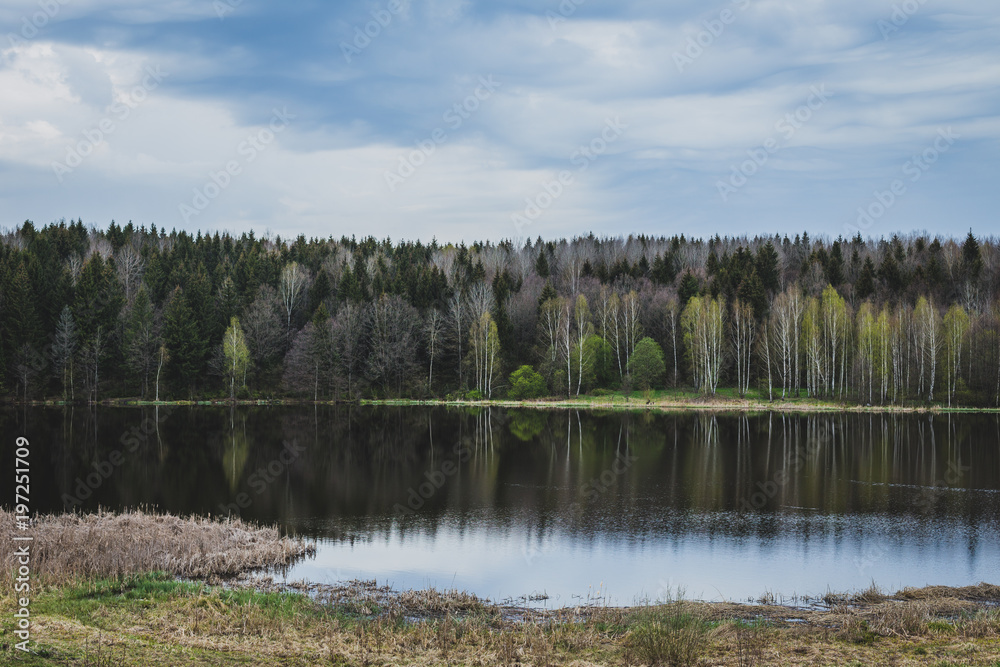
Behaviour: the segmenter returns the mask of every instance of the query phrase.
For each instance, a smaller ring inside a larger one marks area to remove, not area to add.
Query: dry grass
[[[940,588],[938,597],[911,601],[894,596],[876,604],[843,604],[832,610],[749,606],[678,601],[630,609],[584,607],[547,612],[495,607],[472,596],[453,592],[393,592],[366,581],[323,591],[302,584],[304,594],[287,592],[273,582],[258,579],[251,588],[231,583],[224,587],[177,582],[161,575],[52,588],[35,602],[35,633],[52,659],[31,664],[194,665],[214,664],[439,665],[586,667],[601,665],[682,665],[750,667],[769,665],[972,665],[994,667],[1000,659],[1000,615],[992,605],[965,601],[958,615],[944,619],[932,615],[935,608],[954,609],[955,591]],[[8,590],[0,596],[0,626],[15,604]],[[0,663],[11,654],[0,649]]]
[[[277,528],[255,526],[236,519],[215,520],[202,518],[184,518],[168,514],[155,514],[139,511],[118,514],[103,512],[88,515],[68,514],[44,516],[34,520],[29,532],[17,531],[14,514],[0,509],[0,539],[10,545],[15,535],[32,535],[32,573],[48,583],[66,582],[83,578],[121,577],[155,571],[160,571],[187,578],[231,577],[255,569],[286,566],[313,551],[314,547],[299,540],[282,537]],[[0,558],[7,573],[15,568],[14,549],[7,549]]]
[[[111,665],[299,664],[356,665],[476,665],[480,667],[639,665],[723,665],[741,667],[772,665],[1000,665],[1000,587],[984,584],[976,587],[908,589],[891,596],[874,587],[852,595],[828,595],[832,607],[794,608],[771,604],[757,606],[676,601],[628,609],[587,606],[550,611],[497,606],[461,591],[395,591],[371,582],[353,582],[339,586],[281,585],[268,578],[229,578],[224,586],[178,581],[176,577],[214,580],[262,567],[286,565],[310,550],[303,542],[282,537],[276,529],[223,521],[139,513],[42,517],[33,525],[33,571],[51,586],[39,588],[32,601],[33,638],[41,649],[32,664]],[[17,603],[10,585],[0,590],[0,631],[10,631]],[[0,511],[0,534],[9,541],[15,528],[12,515]],[[10,644],[0,646],[0,663],[14,655]],[[9,572],[13,566],[8,553],[3,561]]]

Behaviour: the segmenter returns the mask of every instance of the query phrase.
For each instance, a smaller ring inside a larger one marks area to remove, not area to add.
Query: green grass
[[[242,589],[234,590],[198,583],[177,581],[165,573],[152,573],[119,579],[104,579],[60,588],[40,597],[35,604],[36,613],[58,615],[87,623],[104,613],[120,612],[131,613],[153,608],[162,603],[187,598],[201,598],[217,600],[220,605],[236,609],[252,607],[274,619],[292,619],[304,614],[316,615],[319,609],[308,597],[295,593],[276,593]]]

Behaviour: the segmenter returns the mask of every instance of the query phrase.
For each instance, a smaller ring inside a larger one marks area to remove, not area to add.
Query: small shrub
[[[708,639],[708,626],[704,619],[689,611],[684,602],[673,602],[663,607],[644,615],[639,624],[628,636],[627,645],[628,650],[639,658],[641,662],[652,665],[665,665],[669,667],[685,667],[697,665],[707,647]]]
[[[870,629],[867,621],[857,616],[852,616],[843,624],[840,634],[841,638],[852,643],[864,645],[869,645],[874,643],[876,636]]]
[[[763,622],[757,621],[751,622],[737,621],[734,625],[737,648],[737,664],[741,667],[755,667],[764,663],[764,647],[766,643],[766,632],[767,626]]]
[[[509,378],[509,382],[510,388],[507,395],[512,399],[517,400],[541,398],[547,394],[547,388],[544,378],[529,365],[524,365],[512,373]]]
[[[928,623],[927,627],[929,631],[941,634],[955,634],[956,630],[952,624],[945,621],[932,621]]]

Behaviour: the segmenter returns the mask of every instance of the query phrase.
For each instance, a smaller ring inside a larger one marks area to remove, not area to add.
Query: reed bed
[[[255,570],[288,566],[298,559],[314,552],[315,547],[301,540],[282,536],[276,527],[258,526],[235,519],[218,520],[136,511],[121,513],[102,512],[84,515],[68,513],[35,518],[28,531],[18,530],[13,513],[0,509],[0,532],[6,544],[12,544],[15,536],[32,536],[31,573],[52,584],[86,578],[122,577],[156,571],[166,572],[175,576],[196,579],[229,578]],[[14,550],[9,548],[1,557],[7,573],[16,568]]]

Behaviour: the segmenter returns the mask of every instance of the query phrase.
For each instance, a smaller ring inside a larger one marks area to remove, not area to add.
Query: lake
[[[908,586],[1000,583],[1000,419],[995,415],[949,415],[628,413],[407,407],[309,406],[305,407],[7,408],[0,410],[3,469],[13,470],[13,439],[26,434],[32,443],[32,507],[41,512],[148,506],[175,513],[236,514],[318,540],[318,554],[279,577],[323,583],[358,578],[402,588],[459,588],[499,601],[531,598],[531,604],[554,607],[595,599],[614,606],[664,598],[680,589],[693,599],[746,601],[768,593],[781,597],[863,589],[873,582],[892,591]],[[13,479],[4,479],[4,505],[13,504]]]

